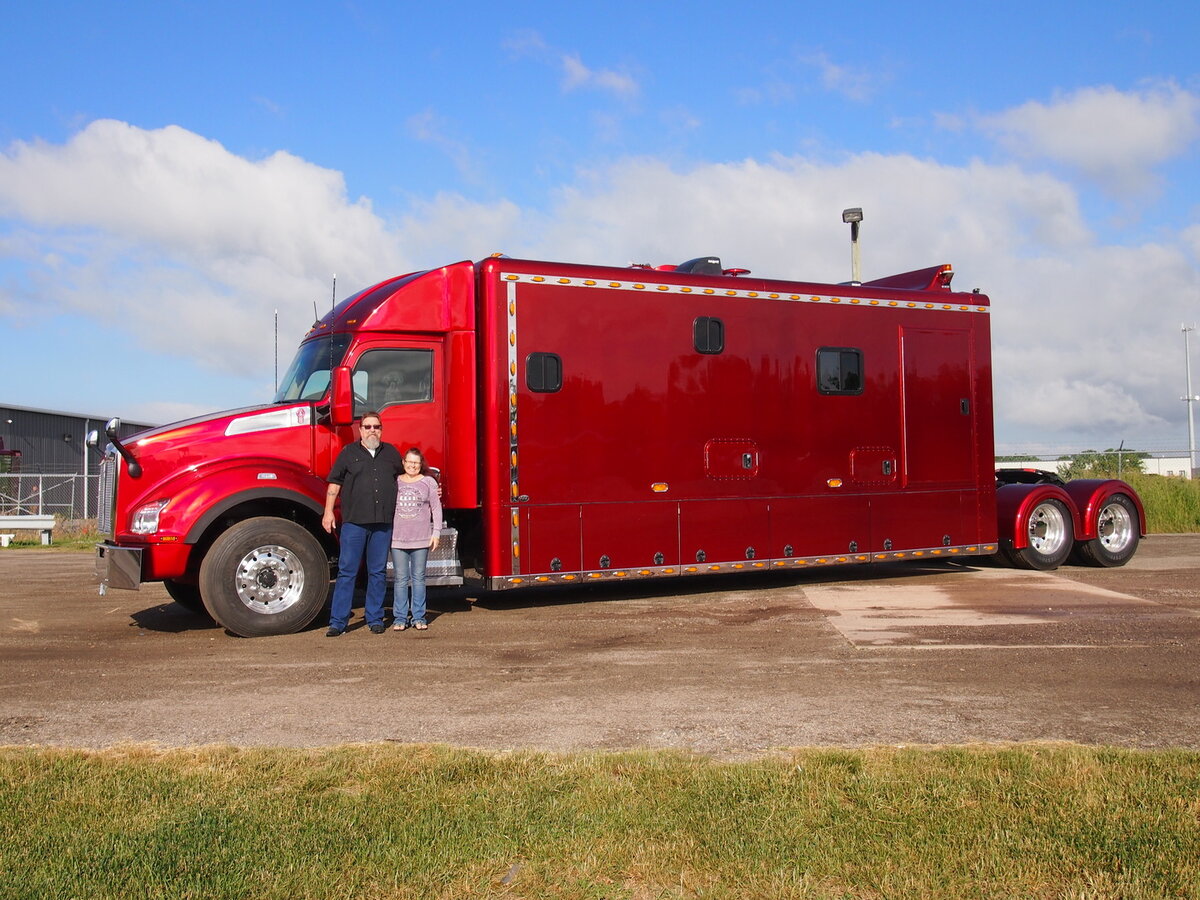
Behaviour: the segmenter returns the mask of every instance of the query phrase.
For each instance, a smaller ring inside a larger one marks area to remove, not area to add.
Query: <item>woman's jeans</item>
[[[393,614],[396,622],[403,624],[425,623],[426,611],[426,570],[429,548],[407,549],[393,547],[391,551],[394,569],[394,593]],[[411,583],[411,610],[409,606],[409,587]]]

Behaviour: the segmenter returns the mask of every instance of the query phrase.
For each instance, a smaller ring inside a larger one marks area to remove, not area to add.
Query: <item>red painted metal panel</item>
[[[583,569],[615,569],[677,564],[679,559],[678,514],[676,504],[669,502],[647,502],[643,503],[595,503],[582,505]]]
[[[971,335],[964,329],[932,329],[904,326],[901,330],[903,369],[902,385],[905,435],[904,482],[906,486],[919,486],[973,483],[977,477],[973,410],[975,393],[972,381]],[[989,460],[989,474],[994,464]]]
[[[869,542],[870,532],[868,496],[860,494],[832,494],[825,496],[794,497],[773,499],[770,504],[771,529],[770,552],[775,557],[836,555],[849,553],[853,544],[861,552],[866,552]]]
[[[521,508],[520,559],[522,573],[577,572],[582,569],[581,512],[579,505],[560,506],[526,506]]]
[[[443,505],[449,508],[473,509],[479,506],[479,481],[476,357],[475,332],[453,332],[447,337],[446,352],[446,442]]]
[[[875,551],[890,549],[894,551],[949,546],[960,546],[984,541],[985,537],[978,533],[970,492],[954,491],[924,492],[912,491],[903,493],[881,494],[870,498],[871,520],[871,537],[869,549]]]
[[[768,559],[772,552],[770,537],[769,502],[764,500],[731,499],[727,500],[691,501],[679,503],[681,563],[688,564],[695,562],[733,562],[751,559]]]
[[[742,559],[748,546],[772,548],[762,558],[783,556],[784,545],[796,556],[847,553],[855,541],[863,553],[871,539],[869,500],[878,495],[896,495],[883,509],[896,546],[923,546],[946,533],[946,504],[953,508],[953,531],[979,541],[991,497],[961,507],[969,488],[991,492],[990,423],[973,423],[991,413],[986,350],[976,353],[978,329],[986,336],[986,297],[955,307],[947,291],[901,304],[894,290],[855,288],[853,298],[828,296],[832,286],[814,286],[814,297],[804,296],[805,286],[739,278],[728,291],[729,279],[500,259],[481,263],[481,461],[485,520],[503,533],[513,506],[583,505],[583,570],[597,569],[602,555],[614,566],[651,566],[662,535],[641,514],[667,500],[694,506],[696,519],[715,526],[725,501],[756,511],[732,529],[722,556]],[[864,391],[855,395],[821,395],[815,385],[816,355],[822,347],[859,348],[864,360]],[[562,389],[551,393],[532,392],[524,380],[529,353],[552,353],[562,358]],[[699,315],[721,320],[726,341],[722,354],[699,353],[693,344],[693,323]],[[691,563],[704,527],[683,513],[679,563]],[[491,535],[488,542],[495,561],[503,563],[510,542]],[[932,489],[950,490],[943,506],[918,496]],[[913,461],[908,484],[899,476],[908,457]],[[931,428],[931,437],[905,430]],[[487,575],[506,574],[489,563]]]

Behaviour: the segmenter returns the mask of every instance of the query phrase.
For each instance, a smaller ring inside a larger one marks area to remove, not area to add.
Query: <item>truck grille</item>
[[[97,508],[98,526],[100,533],[113,538],[113,524],[118,467],[117,457],[114,452],[109,451],[100,462],[99,469]]]

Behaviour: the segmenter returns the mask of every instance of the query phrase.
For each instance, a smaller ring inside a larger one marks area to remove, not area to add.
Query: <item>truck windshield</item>
[[[273,402],[281,403],[299,400],[311,401],[320,400],[327,392],[330,382],[330,370],[341,363],[349,343],[350,337],[347,333],[316,338],[301,344],[281,383]]]

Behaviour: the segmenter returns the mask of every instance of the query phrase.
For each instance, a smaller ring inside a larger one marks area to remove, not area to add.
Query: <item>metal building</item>
[[[86,446],[86,435],[93,430],[102,430],[110,417],[34,408],[0,402],[0,512],[7,514],[59,514],[71,518],[94,517],[98,467],[102,453]],[[119,436],[125,437],[155,426],[151,423],[123,421]]]

